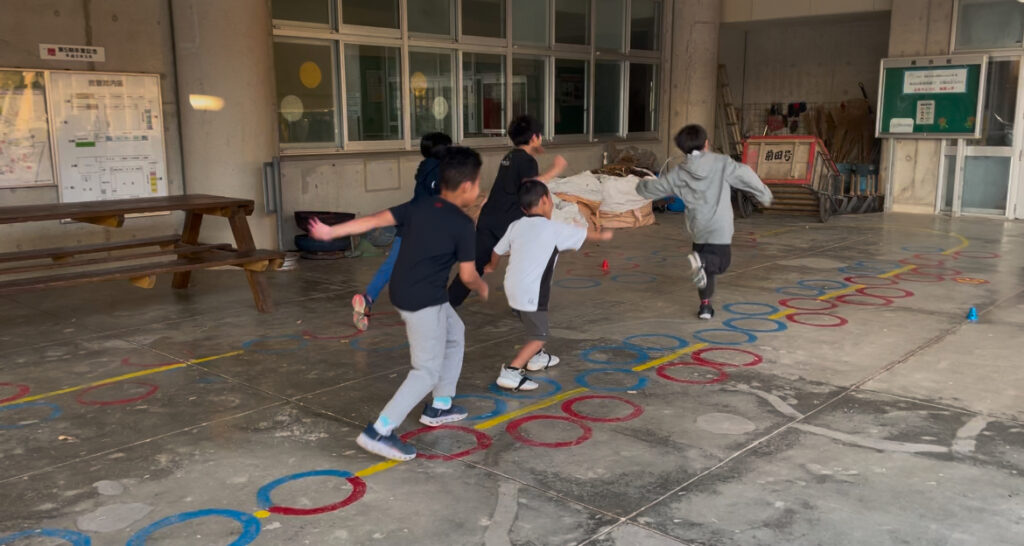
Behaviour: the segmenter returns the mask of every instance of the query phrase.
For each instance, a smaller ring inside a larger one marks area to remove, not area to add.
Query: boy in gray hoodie
[[[715,313],[710,301],[714,292],[716,276],[725,272],[731,263],[731,241],[734,231],[731,198],[731,187],[750,192],[764,205],[770,205],[772,193],[749,166],[735,162],[731,157],[709,152],[707,131],[701,125],[686,125],[675,136],[675,144],[686,156],[685,162],[654,179],[642,180],[635,189],[640,196],[650,199],[658,199],[674,195],[680,197],[686,205],[686,225],[693,238],[693,251],[689,256],[691,271],[701,299],[698,318],[709,321]]]

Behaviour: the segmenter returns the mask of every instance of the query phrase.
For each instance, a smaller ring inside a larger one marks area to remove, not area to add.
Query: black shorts
[[[539,341],[547,341],[549,334],[548,311],[520,311],[516,310],[515,312],[523,324],[526,330],[527,337],[532,340]]]
[[[711,275],[722,274],[727,270],[731,263],[731,245],[713,244],[701,244],[693,243],[693,250],[699,254],[703,263],[705,264],[705,273]]]

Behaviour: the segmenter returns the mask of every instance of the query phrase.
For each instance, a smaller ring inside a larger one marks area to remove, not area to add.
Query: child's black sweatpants
[[[731,264],[731,245],[713,244],[701,244],[693,243],[693,250],[698,253],[704,266],[704,269],[707,276],[707,286],[699,291],[701,301],[710,300],[714,292],[716,276],[725,272]]]

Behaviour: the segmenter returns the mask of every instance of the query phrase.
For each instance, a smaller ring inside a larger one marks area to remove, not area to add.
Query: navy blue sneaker
[[[357,438],[357,444],[368,452],[390,459],[400,461],[407,461],[415,458],[417,454],[416,449],[411,445],[402,441],[394,432],[388,435],[382,435],[377,432],[371,422]]]
[[[465,419],[468,415],[468,411],[463,407],[453,404],[449,409],[441,409],[435,408],[429,403],[427,403],[420,418],[420,422],[428,426],[434,427],[453,422],[459,421]]]

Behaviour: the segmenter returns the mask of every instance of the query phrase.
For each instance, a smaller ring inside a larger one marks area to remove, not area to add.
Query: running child
[[[464,419],[468,414],[465,408],[452,404],[463,362],[465,330],[463,323],[448,301],[446,286],[452,265],[458,262],[458,275],[469,288],[477,291],[486,302],[489,288],[475,270],[473,220],[461,210],[474,202],[479,193],[480,155],[466,147],[450,147],[440,163],[440,195],[411,202],[342,224],[327,226],[314,219],[310,225],[310,234],[320,241],[368,231],[375,228],[397,225],[403,234],[405,242],[398,254],[390,285],[390,298],[406,325],[412,369],[376,421],[369,424],[357,439],[357,443],[369,452],[396,460],[410,460],[416,456],[416,449],[399,438],[394,431],[421,400],[432,391],[434,400],[425,404],[420,420],[425,425],[436,426]]]
[[[553,204],[547,185],[540,180],[528,180],[519,185],[518,198],[525,217],[512,222],[492,252],[491,259],[483,270],[488,273],[493,272],[499,264],[502,256],[510,255],[504,281],[504,286],[509,305],[516,313],[525,327],[528,341],[509,364],[501,368],[497,381],[498,386],[515,391],[528,391],[538,388],[538,384],[526,376],[526,370],[539,371],[558,364],[560,359],[543,350],[549,336],[548,308],[552,276],[559,252],[579,249],[585,241],[609,241],[612,237],[612,231],[590,232],[585,228],[551,220]]]
[[[676,146],[686,155],[685,162],[655,179],[642,180],[636,187],[637,194],[649,199],[657,199],[674,195],[680,197],[686,205],[686,225],[693,238],[693,251],[689,256],[692,278],[698,289],[701,302],[698,312],[698,319],[709,320],[715,315],[711,301],[715,288],[715,278],[727,270],[731,261],[731,241],[734,231],[730,187],[752,193],[765,207],[771,203],[772,193],[749,166],[735,162],[732,158],[708,151],[707,131],[701,125],[686,125],[675,136]]]
[[[555,156],[552,168],[539,175],[536,157],[544,152],[542,137],[543,129],[541,123],[527,114],[514,119],[509,126],[507,133],[515,147],[502,160],[488,198],[481,210],[476,229],[476,269],[479,274],[488,262],[495,244],[501,239],[510,224],[525,215],[519,204],[518,189],[525,179],[536,179],[546,183],[558,176],[568,165],[561,155]],[[451,306],[458,308],[469,294],[470,289],[456,277],[449,288]]]
[[[437,132],[424,135],[421,139],[420,150],[424,158],[420,163],[415,174],[415,181],[413,201],[432,197],[441,193],[438,183],[440,162],[447,147],[452,145],[452,139],[444,133]],[[370,309],[384,287],[389,282],[402,242],[402,237],[400,232],[394,239],[389,255],[383,264],[379,267],[364,293],[357,294],[352,298],[353,322],[358,330],[363,331],[368,329],[370,317]]]

